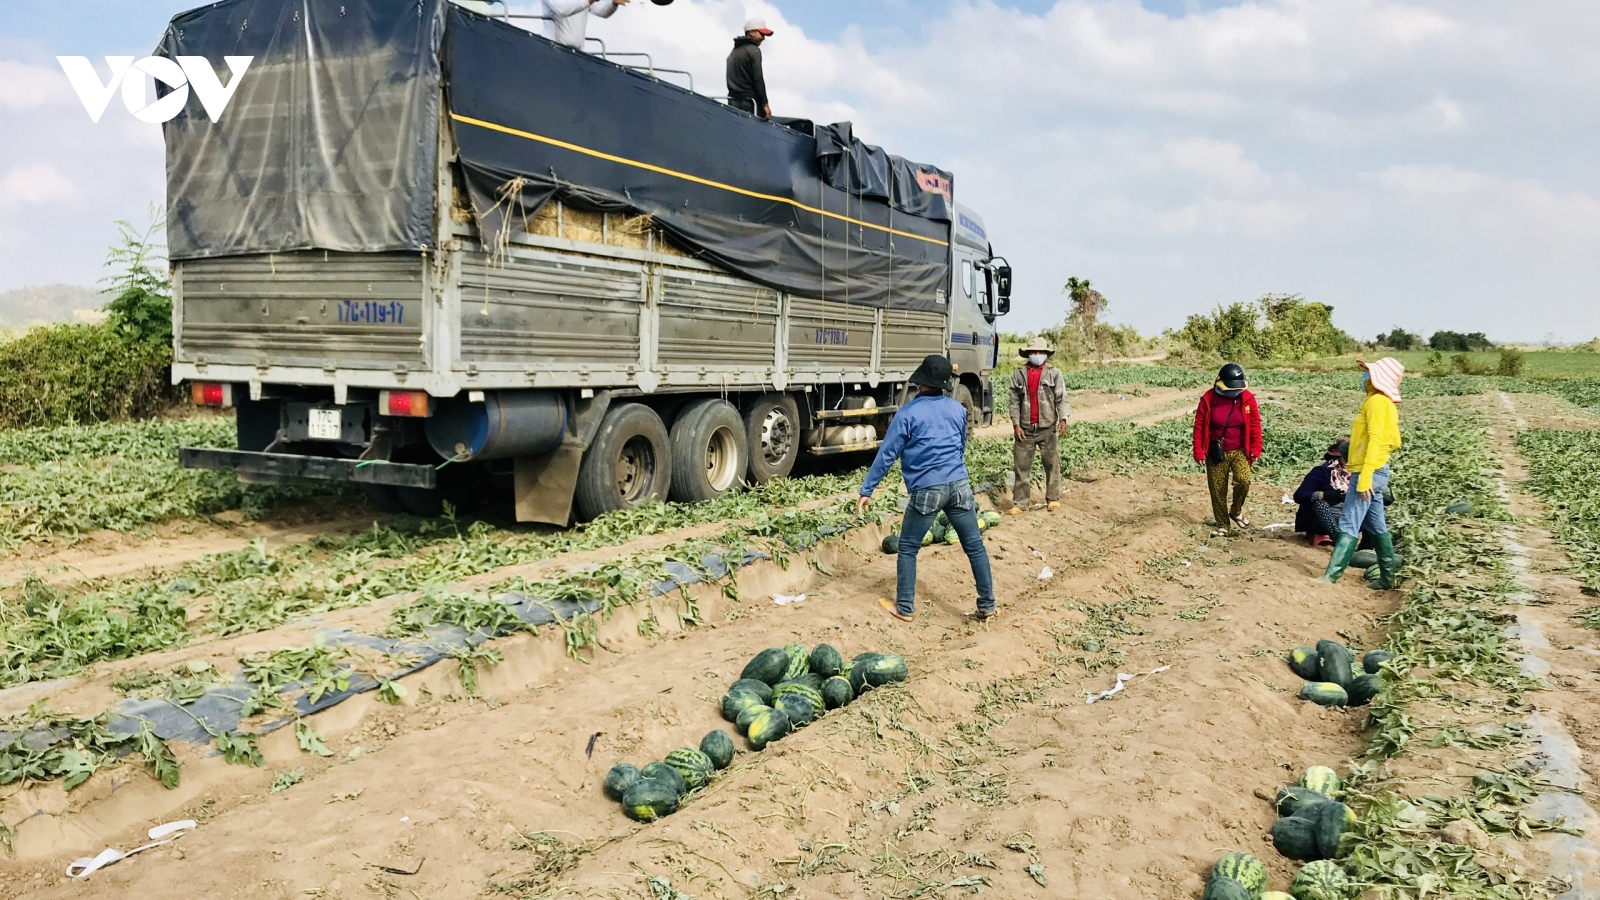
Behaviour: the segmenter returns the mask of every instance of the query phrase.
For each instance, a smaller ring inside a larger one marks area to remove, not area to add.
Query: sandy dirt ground
[[[1342,633],[1360,646],[1375,643],[1374,620],[1396,602],[1351,580],[1331,589],[1311,585],[1325,554],[1271,534],[1219,538],[1200,525],[1207,505],[1197,479],[1103,477],[1071,491],[1062,510],[1011,518],[990,536],[1002,616],[981,626],[963,618],[974,602],[967,562],[957,546],[924,551],[917,623],[898,624],[873,603],[893,591],[894,559],[875,552],[876,534],[857,534],[857,553],[835,552],[802,604],[775,606],[759,583],[707,613],[712,624],[649,640],[622,626],[607,629],[607,650],[587,666],[561,656],[559,634],[527,637],[483,683],[488,703],[445,698],[446,685],[415,691],[401,708],[351,702],[316,721],[335,756],[314,761],[281,733],[262,742],[270,765],[257,771],[185,756],[195,773],[186,811],[204,823],[190,836],[74,883],[59,874],[69,858],[100,847],[61,847],[60,858],[12,864],[0,896],[49,898],[166,894],[213,897],[472,897],[504,884],[527,896],[648,897],[647,877],[661,877],[692,897],[879,897],[989,885],[997,896],[1197,896],[1208,865],[1227,848],[1261,852],[1280,888],[1291,871],[1264,841],[1274,814],[1262,799],[1311,764],[1337,765],[1360,745],[1361,712],[1328,711],[1295,700],[1296,682],[1280,660],[1284,649]],[[913,672],[907,685],[875,691],[761,753],[746,753],[675,816],[647,827],[628,822],[598,788],[614,761],[645,763],[724,727],[714,703],[754,652],[790,642],[834,644],[848,656],[870,649],[903,653]],[[1108,702],[1084,703],[1122,672],[1146,673]],[[134,789],[116,846],[140,841]],[[271,795],[275,772],[303,766],[305,781]],[[116,808],[115,786],[99,775],[102,810]]]

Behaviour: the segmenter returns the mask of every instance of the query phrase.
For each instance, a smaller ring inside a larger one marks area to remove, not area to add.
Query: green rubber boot
[[[1359,541],[1359,536],[1346,534],[1341,532],[1337,537],[1330,562],[1324,575],[1315,580],[1322,583],[1332,584],[1337,582],[1344,573],[1356,551]]]
[[[1371,536],[1377,552],[1380,575],[1373,583],[1374,588],[1380,590],[1389,590],[1394,588],[1398,582],[1401,561],[1394,549],[1392,533],[1387,532]]]

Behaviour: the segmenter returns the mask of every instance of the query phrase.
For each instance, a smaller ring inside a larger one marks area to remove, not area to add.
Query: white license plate
[[[340,440],[342,436],[342,411],[337,409],[329,409],[313,408],[309,410],[308,437],[312,439],[325,440]]]

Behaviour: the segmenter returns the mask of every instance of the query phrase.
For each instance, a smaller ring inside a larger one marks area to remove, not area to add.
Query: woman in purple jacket
[[[1306,534],[1312,547],[1332,544],[1332,535],[1337,534],[1340,511],[1350,483],[1350,473],[1345,469],[1344,458],[1348,451],[1349,440],[1343,439],[1328,447],[1323,462],[1308,472],[1292,498],[1299,506],[1295,526],[1296,531]]]

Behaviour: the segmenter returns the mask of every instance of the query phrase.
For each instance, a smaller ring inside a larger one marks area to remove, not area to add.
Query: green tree
[[[127,338],[135,341],[170,344],[172,337],[172,309],[171,284],[163,255],[164,245],[157,241],[157,236],[166,225],[160,207],[151,206],[149,223],[142,232],[126,220],[117,220],[118,240],[108,251],[106,266],[118,269],[118,273],[102,279],[114,297],[106,306],[115,328]]]
[[[1091,280],[1086,278],[1069,277],[1062,291],[1068,295],[1070,303],[1069,323],[1074,321],[1084,335],[1092,335],[1095,331],[1098,320],[1109,304],[1103,294],[1093,288]]]

